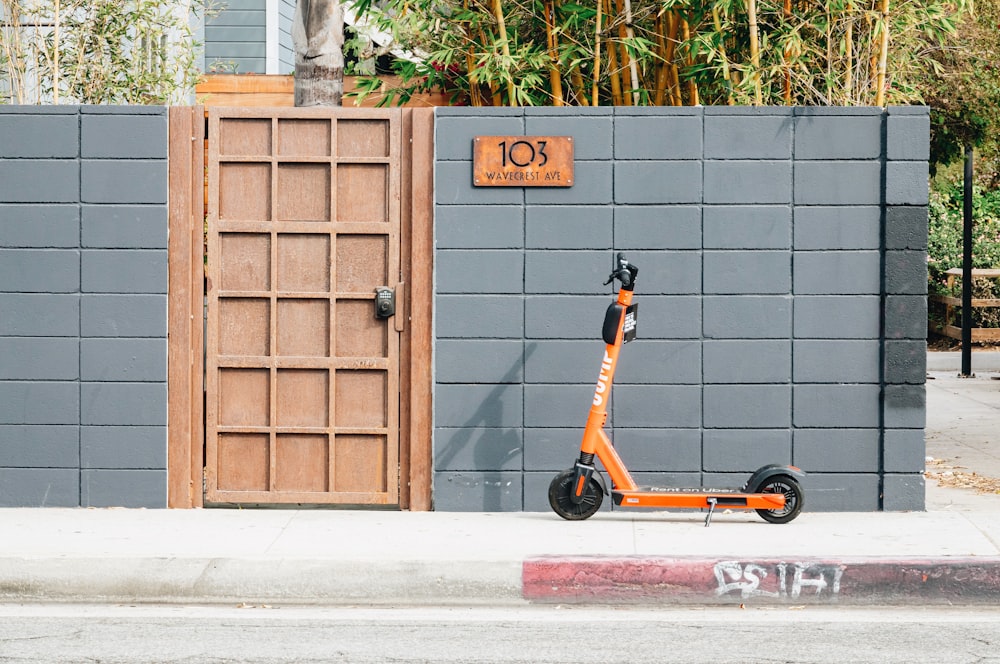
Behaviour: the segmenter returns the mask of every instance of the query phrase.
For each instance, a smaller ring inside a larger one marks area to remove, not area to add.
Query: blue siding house
[[[217,65],[224,70],[242,74],[290,74],[294,72],[294,52],[291,36],[291,29],[295,8],[295,0],[227,0],[225,7],[218,15],[207,22],[204,35],[205,53],[205,71]]]

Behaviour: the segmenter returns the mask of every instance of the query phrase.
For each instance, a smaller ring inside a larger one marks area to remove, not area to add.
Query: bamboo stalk
[[[677,70],[676,65],[673,61],[676,53],[677,38],[680,25],[679,16],[674,12],[669,12],[668,18],[667,52],[665,56],[666,64],[666,69],[665,73],[667,80],[667,84],[666,88],[670,99],[670,105],[680,105],[679,81],[677,75]]]
[[[61,71],[59,59],[60,55],[59,48],[60,6],[60,0],[55,0],[54,13],[54,54],[53,77],[53,105],[59,105],[59,87],[61,75]]]
[[[746,8],[748,15],[748,21],[750,42],[751,62],[753,69],[753,76],[755,100],[755,105],[759,106],[763,104],[759,69],[760,65],[758,37],[758,27],[756,13],[756,0],[746,0]]]
[[[667,48],[667,43],[664,31],[665,29],[663,16],[662,12],[656,16],[655,31],[657,39],[657,50],[660,57],[661,61],[657,63],[654,96],[654,104],[658,106],[664,105],[666,95],[667,79],[667,66],[666,62]]]
[[[624,106],[632,105],[632,96],[623,93],[631,88],[628,79],[628,75],[631,65],[631,59],[627,49],[626,43],[627,33],[625,22],[621,21],[618,26],[620,55],[620,87],[622,91]],[[616,17],[620,17],[624,15],[624,5],[623,0],[615,0]]]
[[[630,57],[629,62],[629,69],[631,77],[631,85],[633,104],[638,106],[639,102],[639,81],[637,65],[635,59]],[[633,18],[631,7],[631,0],[624,0],[626,20],[626,32],[627,36],[631,41],[634,37],[634,33],[632,25]]]
[[[689,103],[692,107],[700,105],[698,88],[694,79],[687,80]],[[686,43],[690,38],[690,28],[687,19],[681,19],[681,31],[683,39]],[[686,65],[691,68],[695,63],[689,51],[685,59]]]
[[[791,105],[792,100],[791,87],[791,68],[789,62],[791,57],[787,44],[782,54],[784,82],[783,96],[785,105]],[[792,15],[792,0],[784,0],[783,13],[783,22],[787,25]]]
[[[734,84],[725,50],[724,41],[724,36],[719,45],[719,52],[722,65],[724,78],[728,84],[727,89],[727,101],[728,105],[734,105],[734,100],[732,92]],[[717,5],[713,5],[712,11],[713,17],[713,21],[716,32],[721,35],[722,33],[722,28]]]
[[[885,86],[889,40],[889,0],[881,0],[882,27],[880,37],[880,43],[878,69],[876,82],[877,88],[876,93],[875,106],[884,106],[885,102]]]
[[[554,106],[563,106],[564,102],[561,78],[561,74],[559,69],[557,39],[554,28],[555,20],[555,5],[554,0],[546,0],[544,9],[545,15],[547,43],[549,55],[551,62],[549,70],[550,83]]]
[[[609,63],[609,75],[612,99],[612,104],[616,106],[623,105],[622,93],[618,70],[617,53],[617,49],[613,41],[608,46],[607,50]],[[610,18],[612,7],[612,0],[604,0],[605,4],[605,12]]]
[[[847,2],[846,11],[848,15],[848,20],[845,32],[845,55],[846,61],[844,90],[845,88],[845,105],[852,105],[853,87],[853,28],[854,22],[853,15],[853,2]]]
[[[573,90],[581,106],[589,106],[589,101],[584,91],[584,83],[582,75],[578,66],[572,69],[570,77]]]
[[[603,4],[603,0],[597,0],[597,4],[595,24],[595,36],[594,59],[592,82],[592,106],[599,106],[599,91],[601,32]]]
[[[494,0],[493,6],[496,19],[498,23],[498,30],[501,36],[501,48],[504,58],[509,62],[511,57],[504,16],[501,5],[501,0]],[[507,88],[509,105],[513,107],[520,106],[516,97],[514,83],[508,75]]]

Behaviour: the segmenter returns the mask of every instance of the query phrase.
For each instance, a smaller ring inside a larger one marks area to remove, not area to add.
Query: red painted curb
[[[834,560],[811,558],[734,559],[681,557],[557,557],[532,558],[524,561],[522,575],[523,597],[531,601],[570,603],[616,603],[654,601],[658,603],[734,603],[821,604],[840,603],[863,604],[896,603],[978,603],[1000,601],[1000,557],[915,559],[849,558]]]

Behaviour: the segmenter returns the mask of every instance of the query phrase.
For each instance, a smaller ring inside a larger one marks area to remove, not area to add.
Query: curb
[[[815,558],[726,559],[642,557],[541,557],[526,560],[523,569],[523,592],[526,599],[537,602],[586,603],[727,604],[749,601],[762,604],[902,604],[956,603],[967,604],[996,603],[1000,598],[1000,557],[966,558],[849,558],[834,560]]]

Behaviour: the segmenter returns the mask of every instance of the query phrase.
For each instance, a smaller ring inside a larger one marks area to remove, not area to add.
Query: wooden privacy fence
[[[962,306],[962,297],[939,295],[930,295],[930,301],[937,303],[943,307],[944,315],[941,323],[930,321],[930,331],[952,338],[961,340],[962,336],[962,331],[960,326],[954,324],[955,310]],[[1000,341],[1000,328],[971,328],[971,342],[995,342]],[[972,308],[1000,308],[1000,299],[994,298],[972,298]],[[989,279],[995,279],[1000,278],[1000,269],[973,269],[972,274],[974,279],[982,278]],[[962,268],[953,268],[946,271],[948,289],[952,292],[956,279],[962,276]]]
[[[171,110],[171,298],[170,505],[303,503],[380,504],[416,509],[430,509],[430,384],[432,112],[428,110],[209,108],[207,159],[202,149],[203,107]],[[377,318],[375,312],[377,287],[387,288],[398,300],[395,317]],[[202,292],[204,256],[201,241],[205,206],[208,210],[207,291]],[[206,298],[208,323],[204,344],[205,370],[202,374],[201,321]],[[202,173],[208,172],[208,198],[203,202]]]

